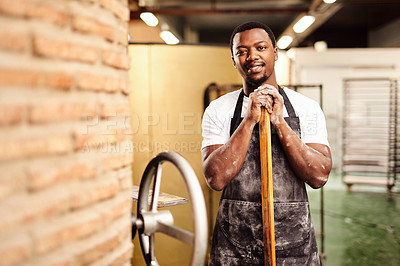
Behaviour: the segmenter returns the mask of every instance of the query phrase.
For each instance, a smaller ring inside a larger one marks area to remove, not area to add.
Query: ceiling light
[[[337,1],[335,0],[323,0],[324,3],[331,4]]]
[[[307,28],[313,24],[315,20],[315,17],[313,16],[308,15],[303,17],[293,26],[293,30],[297,33],[301,33],[304,32]]]
[[[314,43],[314,49],[318,52],[323,52],[327,50],[328,48],[327,43],[324,41],[318,41]]]
[[[164,40],[166,44],[177,44],[179,43],[179,39],[173,34],[169,31],[163,31],[160,33],[160,37]]]
[[[285,49],[290,45],[293,40],[294,39],[290,36],[288,35],[284,35],[286,36],[283,36],[278,40],[277,45],[279,49]]]
[[[140,17],[148,26],[153,27],[157,26],[158,24],[158,20],[156,16],[153,13],[149,12],[142,12],[140,15]]]

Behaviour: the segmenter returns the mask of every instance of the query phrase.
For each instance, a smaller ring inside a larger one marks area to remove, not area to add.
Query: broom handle
[[[264,257],[265,258],[264,263],[265,266],[276,266],[275,243],[274,220],[273,189],[272,164],[271,136],[270,115],[264,107],[262,106],[259,132],[260,138],[260,152],[261,174],[261,183],[263,228]]]

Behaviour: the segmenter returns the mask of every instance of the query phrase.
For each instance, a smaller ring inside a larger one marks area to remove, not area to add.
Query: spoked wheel
[[[188,162],[183,157],[176,153],[168,152],[162,152],[150,161],[146,168],[141,181],[139,192],[137,208],[137,219],[132,223],[137,227],[138,231],[141,248],[147,265],[159,265],[155,255],[155,246],[154,233],[159,232],[166,234],[183,242],[193,246],[192,256],[190,265],[203,265],[207,246],[207,217],[204,197],[196,175]],[[170,162],[177,168],[184,179],[188,191],[193,212],[194,228],[194,232],[190,232],[174,226],[172,214],[167,210],[160,211],[156,209],[160,192],[162,165],[165,162]],[[150,190],[150,186],[153,179],[154,179],[150,203],[148,199]]]

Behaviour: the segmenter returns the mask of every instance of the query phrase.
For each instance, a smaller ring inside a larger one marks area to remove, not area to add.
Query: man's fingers
[[[271,99],[272,101],[280,95],[277,89],[273,86],[268,84],[265,84],[261,86],[254,91],[257,95],[268,95]]]
[[[268,84],[264,84],[262,85],[255,90],[255,91],[259,90],[263,91],[261,90],[267,90],[265,89],[272,90],[277,90],[277,88],[276,88],[272,85]]]

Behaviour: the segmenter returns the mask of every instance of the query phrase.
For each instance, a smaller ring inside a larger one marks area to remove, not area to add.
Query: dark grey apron
[[[209,265],[264,265],[262,216],[261,201],[261,180],[259,139],[258,124],[254,128],[247,153],[243,164],[237,176],[224,188],[221,198],[212,240]],[[271,131],[273,175],[274,212],[277,265],[320,265],[314,230],[311,220],[308,199],[304,183],[293,172],[286,157],[275,129],[271,123]],[[294,110],[283,89],[279,87],[279,92],[283,96],[285,106],[289,116],[284,119],[296,134],[300,137],[300,124]],[[244,94],[243,89],[239,96],[231,123],[231,130],[231,136],[242,120],[241,115]]]

